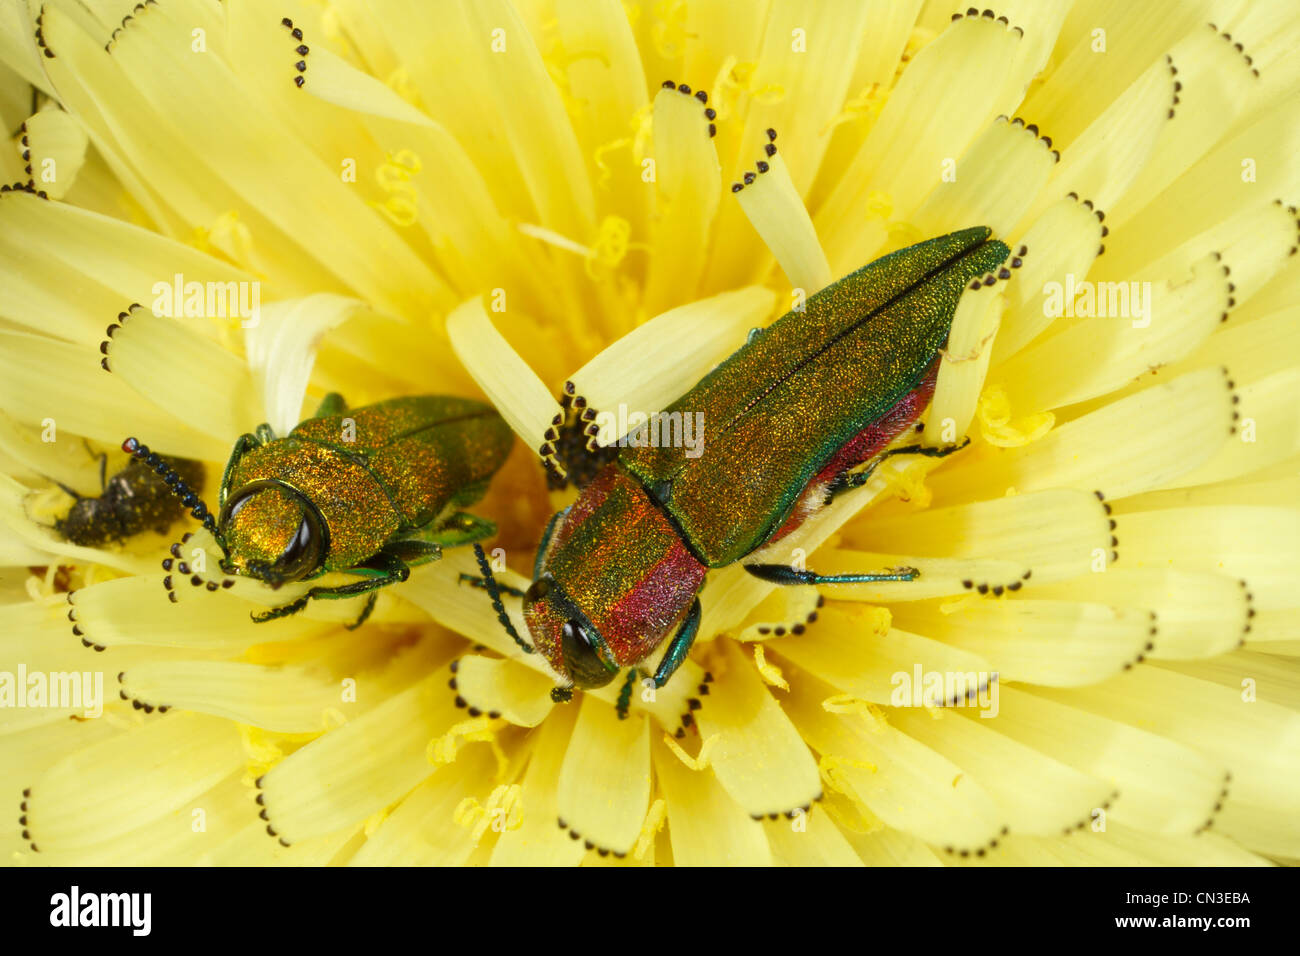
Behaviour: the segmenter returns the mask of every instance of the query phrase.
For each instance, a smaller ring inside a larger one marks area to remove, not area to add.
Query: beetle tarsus
[[[357,620],[352,623],[344,626],[346,630],[356,630],[364,624],[372,613],[377,602],[377,593],[371,592],[362,611]]]
[[[616,707],[616,711],[619,719],[623,720],[628,718],[633,683],[638,675],[638,668],[632,668],[628,671],[618,697]]]
[[[281,618],[291,616],[303,610],[309,602],[310,595],[306,595],[294,601],[260,614],[255,613],[250,616],[255,623],[262,623]]]
[[[934,458],[943,458],[967,447],[971,440],[968,435],[960,444],[938,447],[915,445],[900,447],[883,452],[863,471],[855,473],[844,473],[832,482],[827,494],[827,505],[839,495],[865,485],[881,462],[894,455],[913,454]]]

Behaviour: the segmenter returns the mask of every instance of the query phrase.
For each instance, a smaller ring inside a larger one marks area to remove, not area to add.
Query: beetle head
[[[561,585],[550,573],[546,571],[528,588],[523,600],[523,613],[536,648],[560,675],[568,677],[577,688],[592,689],[607,685],[618,672],[619,668],[612,652],[598,630],[568,596]]]
[[[277,482],[263,480],[250,483],[232,494],[223,507],[218,523],[226,555],[222,570],[257,578],[274,587],[306,578],[321,570],[328,550],[327,531],[316,509],[294,490]]]

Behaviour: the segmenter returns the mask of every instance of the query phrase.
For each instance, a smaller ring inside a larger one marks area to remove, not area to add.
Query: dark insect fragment
[[[131,460],[124,468],[103,482],[100,496],[83,496],[65,486],[60,486],[77,500],[65,516],[55,522],[55,530],[72,544],[90,547],[100,546],[114,540],[120,541],[147,530],[164,533],[185,513],[185,507],[170,491],[165,481],[143,462]],[[191,488],[200,489],[204,477],[203,466],[194,460],[168,457],[167,463]]]

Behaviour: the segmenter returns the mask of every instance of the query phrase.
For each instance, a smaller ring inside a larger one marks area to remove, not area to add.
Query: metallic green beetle
[[[439,558],[442,548],[478,541],[495,533],[494,523],[458,510],[479,500],[511,449],[513,435],[501,416],[482,402],[448,396],[406,396],[347,411],[340,395],[330,394],[315,414],[278,439],[267,424],[237,440],[221,481],[217,519],[165,461],[131,437],[121,447],[152,467],[212,535],[223,552],[222,571],[259,579],[274,588],[338,571],[361,577],[358,582],[328,587],[314,587],[296,600],[253,618],[260,623],[302,611],[311,598],[341,599],[370,594],[356,627],[371,614],[379,588],[406,580],[411,567]],[[175,545],[163,569],[190,573]]]
[[[556,700],[567,699],[572,687],[593,688],[609,683],[623,666],[633,668],[669,639],[653,680],[662,687],[687,655],[701,620],[699,594],[708,571],[739,562],[786,535],[845,490],[861,486],[884,456],[906,453],[941,456],[958,448],[887,447],[920,417],[931,400],[942,350],[962,291],[1002,265],[1010,250],[981,226],[923,242],[881,258],[809,297],[803,311],[791,311],[751,339],[672,405],[665,414],[702,414],[710,436],[705,454],[691,459],[678,448],[630,444],[585,487],[575,503],[552,519],[538,552],[532,585],[523,596],[523,612],[535,647],[568,684],[555,689]],[[749,573],[779,584],[827,584],[914,580],[920,573],[910,568],[829,577],[779,564],[746,563]],[[500,590],[480,560],[489,592]],[[501,615],[513,639],[530,649]]]

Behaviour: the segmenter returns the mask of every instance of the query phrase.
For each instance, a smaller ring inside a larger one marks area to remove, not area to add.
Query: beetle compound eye
[[[224,532],[230,525],[238,513],[260,489],[259,485],[255,484],[240,490],[227,501],[221,511],[218,521],[219,528]]]
[[[561,642],[565,667],[577,686],[584,688],[597,688],[609,683],[617,672],[618,668],[612,661],[608,661],[603,642],[595,632],[579,620],[571,619],[563,624]]]
[[[322,535],[314,511],[310,509],[304,509],[300,525],[284,551],[274,564],[272,571],[273,577],[285,582],[298,580],[310,574],[319,568],[322,562]]]
[[[530,605],[545,599],[551,591],[551,579],[544,577],[538,579],[531,584],[525,593],[524,601]]]

